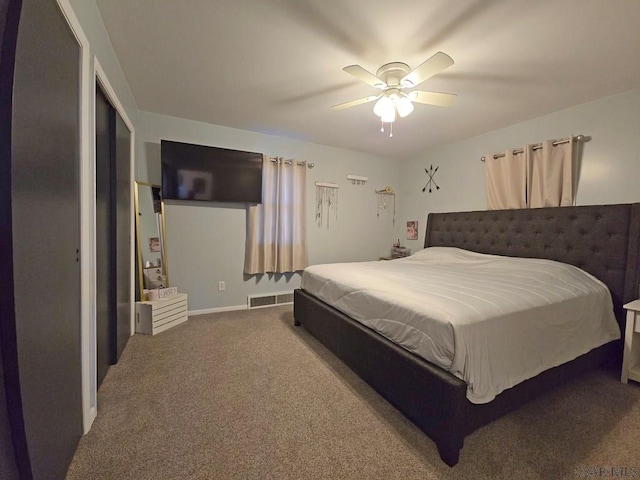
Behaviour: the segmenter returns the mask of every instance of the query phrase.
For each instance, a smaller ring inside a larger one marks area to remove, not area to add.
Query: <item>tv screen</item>
[[[162,179],[162,195],[164,200],[176,200],[260,204],[262,200],[262,154],[172,141],[162,139],[161,145]]]

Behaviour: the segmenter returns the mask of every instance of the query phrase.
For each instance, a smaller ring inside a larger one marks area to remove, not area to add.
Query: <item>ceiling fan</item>
[[[454,60],[443,52],[438,52],[413,70],[406,64],[401,62],[394,62],[383,65],[378,69],[375,75],[358,65],[350,65],[342,69],[360,80],[383,91],[382,93],[335,105],[331,108],[338,109],[344,109],[377,100],[373,112],[380,117],[383,125],[381,131],[384,131],[384,123],[393,123],[396,118],[396,114],[404,118],[414,110],[413,102],[446,107],[451,105],[455,99],[457,95],[445,93],[422,91],[416,91],[404,92],[414,88],[424,81],[454,64]]]

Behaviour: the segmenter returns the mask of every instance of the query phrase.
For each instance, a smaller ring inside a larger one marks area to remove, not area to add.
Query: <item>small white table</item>
[[[640,383],[640,298],[624,305],[624,307],[627,311],[623,359],[621,378],[621,382],[626,384],[630,379]]]

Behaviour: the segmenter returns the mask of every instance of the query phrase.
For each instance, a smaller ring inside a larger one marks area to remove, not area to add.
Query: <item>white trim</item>
[[[104,90],[109,100],[122,118],[129,131],[133,134],[135,129],[126,112],[109,81],[106,74],[101,65],[98,59],[94,55],[94,70],[97,78]]]
[[[94,164],[90,149],[91,141],[91,67],[90,44],[68,0],[57,0],[58,5],[81,49],[80,70],[80,163],[79,167],[80,189],[80,264],[81,300],[80,310],[81,320],[81,369],[83,430],[85,434],[89,431],[97,413],[95,385],[95,367],[92,380],[91,367],[96,365],[91,360],[91,354],[95,352],[95,275],[95,237],[91,227],[94,222],[95,209],[94,181]]]
[[[212,313],[225,312],[229,311],[248,310],[247,305],[246,304],[242,305],[232,306],[197,310],[192,310],[188,311],[188,316],[195,316]]]
[[[327,182],[315,182],[315,186],[319,187],[334,188],[339,188],[339,184]]]
[[[271,304],[253,307],[247,307],[248,310],[255,310],[269,308],[283,306],[289,305],[293,305],[293,301],[289,302],[287,302]]]

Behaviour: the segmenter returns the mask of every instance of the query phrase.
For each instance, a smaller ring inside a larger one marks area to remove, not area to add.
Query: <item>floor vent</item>
[[[249,309],[266,307],[285,304],[289,304],[293,303],[293,292],[286,292],[282,293],[277,293],[261,295],[249,296],[247,297],[248,305]]]

